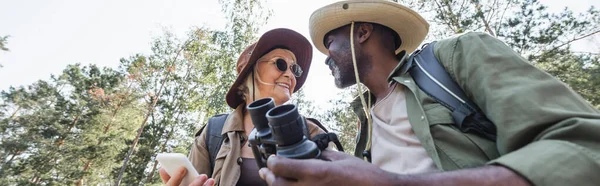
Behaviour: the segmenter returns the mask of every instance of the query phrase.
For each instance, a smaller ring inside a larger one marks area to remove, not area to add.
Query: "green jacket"
[[[461,132],[453,126],[453,121],[450,110],[436,102],[417,87],[412,78],[407,72],[406,61],[402,61],[389,76],[388,81],[398,83],[406,87],[406,99],[409,120],[415,133],[425,149],[439,169],[445,171],[484,166],[490,164],[500,164],[515,171],[536,185],[600,185],[600,112],[565,84],[543,71],[533,66],[503,42],[487,34],[473,32],[438,41],[434,49],[434,54],[469,97],[482,109],[497,128],[497,142],[495,143],[475,134]],[[351,103],[361,123],[361,130],[357,138],[355,155],[360,158],[367,142],[368,128],[359,98]]]

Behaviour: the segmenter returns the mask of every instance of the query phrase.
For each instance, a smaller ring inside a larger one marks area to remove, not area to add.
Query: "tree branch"
[[[452,30],[456,32],[457,29],[455,28],[454,27],[452,23],[452,18],[448,18],[446,19],[442,19],[442,23],[446,25]],[[444,9],[443,9],[441,4],[437,1],[434,1],[434,2],[438,7],[439,12],[438,13],[439,15],[443,15],[447,14]]]
[[[576,51],[572,52],[574,53],[585,54],[596,55],[600,55],[600,52],[590,52]]]
[[[478,0],[471,0],[471,1],[474,5],[477,12],[478,13],[476,13],[483,23],[485,27],[485,28],[489,33],[491,35],[495,37],[496,36],[492,29],[491,28],[488,22],[485,18],[484,14],[483,16],[483,11],[481,9],[481,5]]]
[[[553,51],[559,48],[569,44],[576,41],[589,37],[595,34],[600,33],[600,30],[599,30],[592,32],[592,33],[581,36],[568,41],[552,48],[550,51]]]
[[[511,6],[512,1],[510,0],[506,2],[508,3],[507,4],[505,8],[504,7],[504,12],[503,10],[499,20],[498,19],[498,23],[495,30],[496,30],[497,33],[499,31],[501,26],[502,26],[502,22],[504,18],[504,16],[506,12],[509,8],[510,4]]]

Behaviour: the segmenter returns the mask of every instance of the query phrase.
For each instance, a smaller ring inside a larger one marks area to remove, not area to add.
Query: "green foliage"
[[[96,151],[101,151],[93,143],[98,136],[92,137],[93,140],[86,140],[86,136],[93,134],[95,126],[99,124],[102,113],[111,103],[110,95],[120,85],[124,78],[117,72],[107,68],[101,69],[93,65],[82,67],[77,64],[68,66],[60,76],[53,78],[52,82],[40,81],[28,87],[11,88],[7,91],[2,91],[3,111],[10,111],[10,116],[2,119],[3,138],[1,146],[2,154],[9,161],[3,162],[2,177],[8,182],[18,182],[28,180],[32,183],[50,185],[60,183],[72,184],[78,176],[83,174],[79,169],[82,165],[82,160],[94,155]]]
[[[424,16],[431,26],[430,33],[427,39],[438,39],[450,36],[459,33],[463,33],[469,31],[479,31],[486,32],[494,36],[501,28],[501,24],[509,13],[507,11],[516,7],[519,0],[507,0],[503,1],[491,0],[409,0],[404,0],[399,2],[408,6],[419,13]]]
[[[572,43],[600,33],[600,11],[594,7],[590,7],[587,11],[577,14],[567,9],[557,13],[552,13],[537,0],[513,0],[507,1],[485,0],[419,0],[400,2],[410,6],[423,15],[431,24],[431,34],[427,40],[434,40],[469,31],[480,31],[487,32],[505,42],[525,58],[538,67],[548,72],[569,85],[593,105],[599,108],[600,92],[595,88],[600,81],[598,74],[598,53],[576,53],[571,50]]]
[[[3,36],[5,37],[0,36],[0,51],[9,51],[9,49],[5,46],[7,45],[7,41],[8,37],[11,37],[9,36]],[[0,63],[0,68],[4,67],[1,64]]]
[[[259,28],[264,25],[270,14],[270,10],[264,10],[264,1],[222,1],[223,9],[229,21],[226,31],[211,30],[204,28],[193,29],[181,39],[168,32],[152,41],[150,56],[140,54],[122,59],[118,70],[91,66],[69,65],[59,76],[52,76],[52,82],[40,81],[28,87],[11,88],[1,93],[0,112],[0,133],[2,137],[0,155],[3,159],[0,180],[4,183],[58,185],[110,185],[119,177],[121,168],[125,168],[121,182],[127,185],[152,184],[160,183],[156,170],[158,165],[154,159],[157,152],[178,152],[187,154],[194,134],[210,116],[230,111],[224,100],[226,92],[236,76],[235,66],[238,57],[245,47],[256,40]],[[145,125],[139,138],[135,135],[141,123]],[[140,144],[129,154],[134,141]],[[122,165],[127,156],[128,162]]]
[[[10,51],[9,50],[6,46],[7,42],[7,39],[11,36],[3,36],[5,37],[0,36],[0,50],[6,51]]]
[[[535,65],[551,74],[567,84],[580,94],[594,106],[600,109],[600,91],[597,87],[600,82],[600,76],[598,76],[598,55],[575,53],[569,48],[572,42],[588,37],[596,33],[600,33],[600,12],[592,6],[588,11],[575,15],[572,11],[565,9],[559,13],[548,13],[545,7],[535,0],[528,0],[520,2],[519,8],[502,24],[504,29],[499,32],[499,37],[509,45]]]
[[[203,28],[197,28],[189,32],[182,40],[167,32],[153,42],[153,54],[121,65],[137,78],[142,79],[137,92],[145,92],[149,94],[146,103],[151,107],[151,100],[158,99],[155,108],[150,108],[148,112],[151,116],[139,142],[140,147],[136,148],[131,158],[131,162],[126,164],[125,174],[122,184],[131,185],[155,183],[160,181],[156,173],[157,163],[154,159],[157,152],[178,152],[187,154],[192,141],[193,135],[210,116],[230,111],[224,100],[226,92],[236,76],[235,66],[238,56],[250,43],[255,41],[258,28],[263,25],[267,18],[261,16],[263,1],[220,1],[229,20],[227,31],[216,31]],[[138,69],[132,70],[132,65],[143,66],[151,71]],[[131,150],[124,148],[118,162],[126,156],[123,152]],[[114,171],[114,178],[118,177],[119,173]]]

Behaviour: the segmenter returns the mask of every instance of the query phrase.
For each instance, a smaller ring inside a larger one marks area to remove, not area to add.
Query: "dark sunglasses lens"
[[[276,61],[276,65],[279,70],[283,72],[284,72],[287,70],[288,66],[287,62],[285,60],[281,59],[277,59]],[[303,72],[298,64],[292,64],[291,66],[291,70],[293,74],[297,77],[299,77],[301,76]]]
[[[276,61],[276,65],[277,67],[280,71],[285,72],[287,68],[287,62],[285,60],[281,59],[277,59]]]
[[[296,77],[300,77],[301,76],[303,72],[301,68],[298,64],[294,64],[293,66],[292,64],[292,71]]]

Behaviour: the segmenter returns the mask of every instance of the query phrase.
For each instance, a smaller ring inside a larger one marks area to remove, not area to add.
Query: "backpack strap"
[[[453,80],[445,69],[434,55],[433,49],[436,42],[428,43],[423,49],[414,52],[408,60],[409,72],[420,89],[437,101],[452,111],[452,116],[455,122],[456,127],[463,132],[475,132],[493,141],[496,141],[496,127],[485,115],[478,106],[469,99],[458,84]]]
[[[313,118],[304,117],[308,120],[312,122],[322,129],[325,133],[316,135],[308,139],[316,143],[320,150],[324,150],[328,147],[330,142],[333,142],[336,146],[336,147],[339,151],[344,152],[343,147],[340,142],[336,134],[335,133],[331,133],[317,120]],[[305,128],[308,128],[308,124],[307,122],[307,127]]]
[[[199,130],[194,136],[199,136],[206,127],[207,133],[205,142],[209,155],[210,167],[210,171],[208,176],[211,177],[214,170],[215,163],[216,157],[221,147],[223,140],[224,142],[225,135],[221,135],[225,122],[227,118],[228,114],[222,114],[211,117],[208,121],[208,123]],[[305,117],[305,119],[310,121],[316,124],[316,125],[327,133],[328,131],[319,121],[313,118]],[[303,126],[303,131],[305,135],[309,137],[309,139],[314,140],[310,138],[310,133],[308,127],[308,122],[304,122],[307,124]],[[341,145],[342,144],[338,145],[338,149],[341,149]],[[335,141],[337,141],[337,136],[335,136]],[[320,137],[316,139],[324,140]],[[334,137],[328,137],[332,139]]]
[[[312,122],[318,126],[320,128],[326,133],[330,132],[326,129],[327,128],[323,126],[317,119],[313,118],[306,117],[304,118]]]
[[[308,118],[304,117],[305,121],[304,125],[302,127],[304,135],[310,140],[311,138],[309,127]]]
[[[208,120],[207,124],[198,131],[195,136],[198,136],[205,127],[207,131],[205,142],[206,147],[209,154],[210,171],[207,177],[211,177],[214,170],[215,163],[216,157],[221,147],[223,141],[226,135],[221,135],[225,122],[227,118],[228,114],[221,114],[212,117]]]

